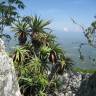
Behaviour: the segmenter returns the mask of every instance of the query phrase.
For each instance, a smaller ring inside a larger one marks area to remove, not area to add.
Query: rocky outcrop
[[[62,87],[61,85],[59,89],[57,93],[56,91],[57,96],[96,96],[96,73],[92,74],[88,74],[87,72],[87,74],[76,72],[74,72],[70,71],[72,72],[67,72],[62,76],[59,77],[59,78],[62,83]]]
[[[15,70],[13,64],[11,57],[10,59],[9,57],[5,51],[5,48],[4,43],[0,38],[0,96],[21,96],[19,89],[19,87],[16,79],[17,79],[15,74]]]

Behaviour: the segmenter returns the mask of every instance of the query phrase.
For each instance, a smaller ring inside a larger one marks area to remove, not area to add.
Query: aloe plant
[[[45,87],[48,85],[48,81],[47,76],[44,72],[42,73],[41,74],[41,69],[42,65],[40,59],[38,57],[34,57],[24,66],[22,66],[22,70],[20,70],[21,75],[19,79],[19,83],[21,87],[21,92],[26,96],[27,95],[32,96],[30,95],[35,95],[41,93],[42,90],[42,92],[45,91]]]
[[[19,64],[22,64],[25,60],[26,59],[25,56],[29,57],[28,50],[24,49],[24,47],[18,48],[20,47],[17,47],[14,52],[13,55],[13,61]]]
[[[28,35],[30,34],[28,33],[29,25],[25,22],[21,21],[23,20],[20,20],[16,21],[14,24],[13,22],[12,28],[13,30],[11,31],[16,32],[15,35],[15,37],[18,37],[19,45],[24,45],[26,43]]]
[[[48,32],[52,29],[48,28],[48,26],[50,23],[50,21],[41,19],[40,17],[36,16],[33,17],[27,17],[27,21],[31,29],[31,36],[30,34],[32,43],[35,47],[36,48],[38,48],[38,46],[40,46],[42,42],[40,41],[43,41],[44,39],[44,42],[47,35],[46,32]],[[35,46],[35,45],[36,45],[37,46]]]

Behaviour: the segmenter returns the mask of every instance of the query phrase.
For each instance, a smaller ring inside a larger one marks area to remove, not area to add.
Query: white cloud
[[[65,31],[63,32],[68,32],[70,30],[66,27],[65,26],[63,30]]]

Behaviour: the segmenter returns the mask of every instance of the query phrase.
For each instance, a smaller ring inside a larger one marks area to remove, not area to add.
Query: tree
[[[95,20],[88,26],[90,27],[85,28],[81,25],[76,22],[76,21],[72,19],[73,23],[77,24],[75,25],[79,25],[79,26],[83,31],[84,35],[87,40],[88,43],[83,42],[79,45],[79,49],[78,49],[80,60],[84,62],[87,56],[87,60],[88,58],[91,62],[91,64],[96,64],[96,60],[94,56],[92,56],[89,54],[88,53],[86,57],[85,55],[86,54],[82,51],[83,47],[88,46],[92,46],[90,47],[96,48],[96,16],[94,16]],[[88,55],[89,55],[89,56],[88,57]],[[81,70],[82,70],[82,69],[81,68]]]
[[[95,39],[96,35],[95,37],[96,33],[96,20],[92,22],[90,26],[88,28],[84,28],[83,26],[79,24],[74,20],[71,18],[71,20],[72,20],[74,24],[78,25],[83,31],[84,35],[87,39],[89,45],[95,47],[96,47],[95,45],[94,45],[96,41],[95,42],[96,37]]]
[[[6,0],[5,2],[5,0],[1,2],[0,5],[0,36],[3,36],[3,31],[5,26],[10,26],[13,21],[15,21],[17,16],[19,15],[17,11],[18,7],[20,9],[24,9],[25,6],[21,0]]]

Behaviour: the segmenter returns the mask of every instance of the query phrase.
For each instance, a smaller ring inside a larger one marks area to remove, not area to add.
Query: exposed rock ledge
[[[76,72],[68,72],[70,73],[66,72],[63,76],[64,77],[61,76],[59,77],[62,83],[62,86],[60,86],[59,91],[56,91],[57,96],[96,96],[96,73],[92,74],[87,74],[89,73],[85,74]]]
[[[0,38],[0,96],[21,96],[19,89],[19,87],[16,79],[15,70],[13,64],[11,57],[10,59],[9,57],[5,51],[5,48],[4,43]]]

